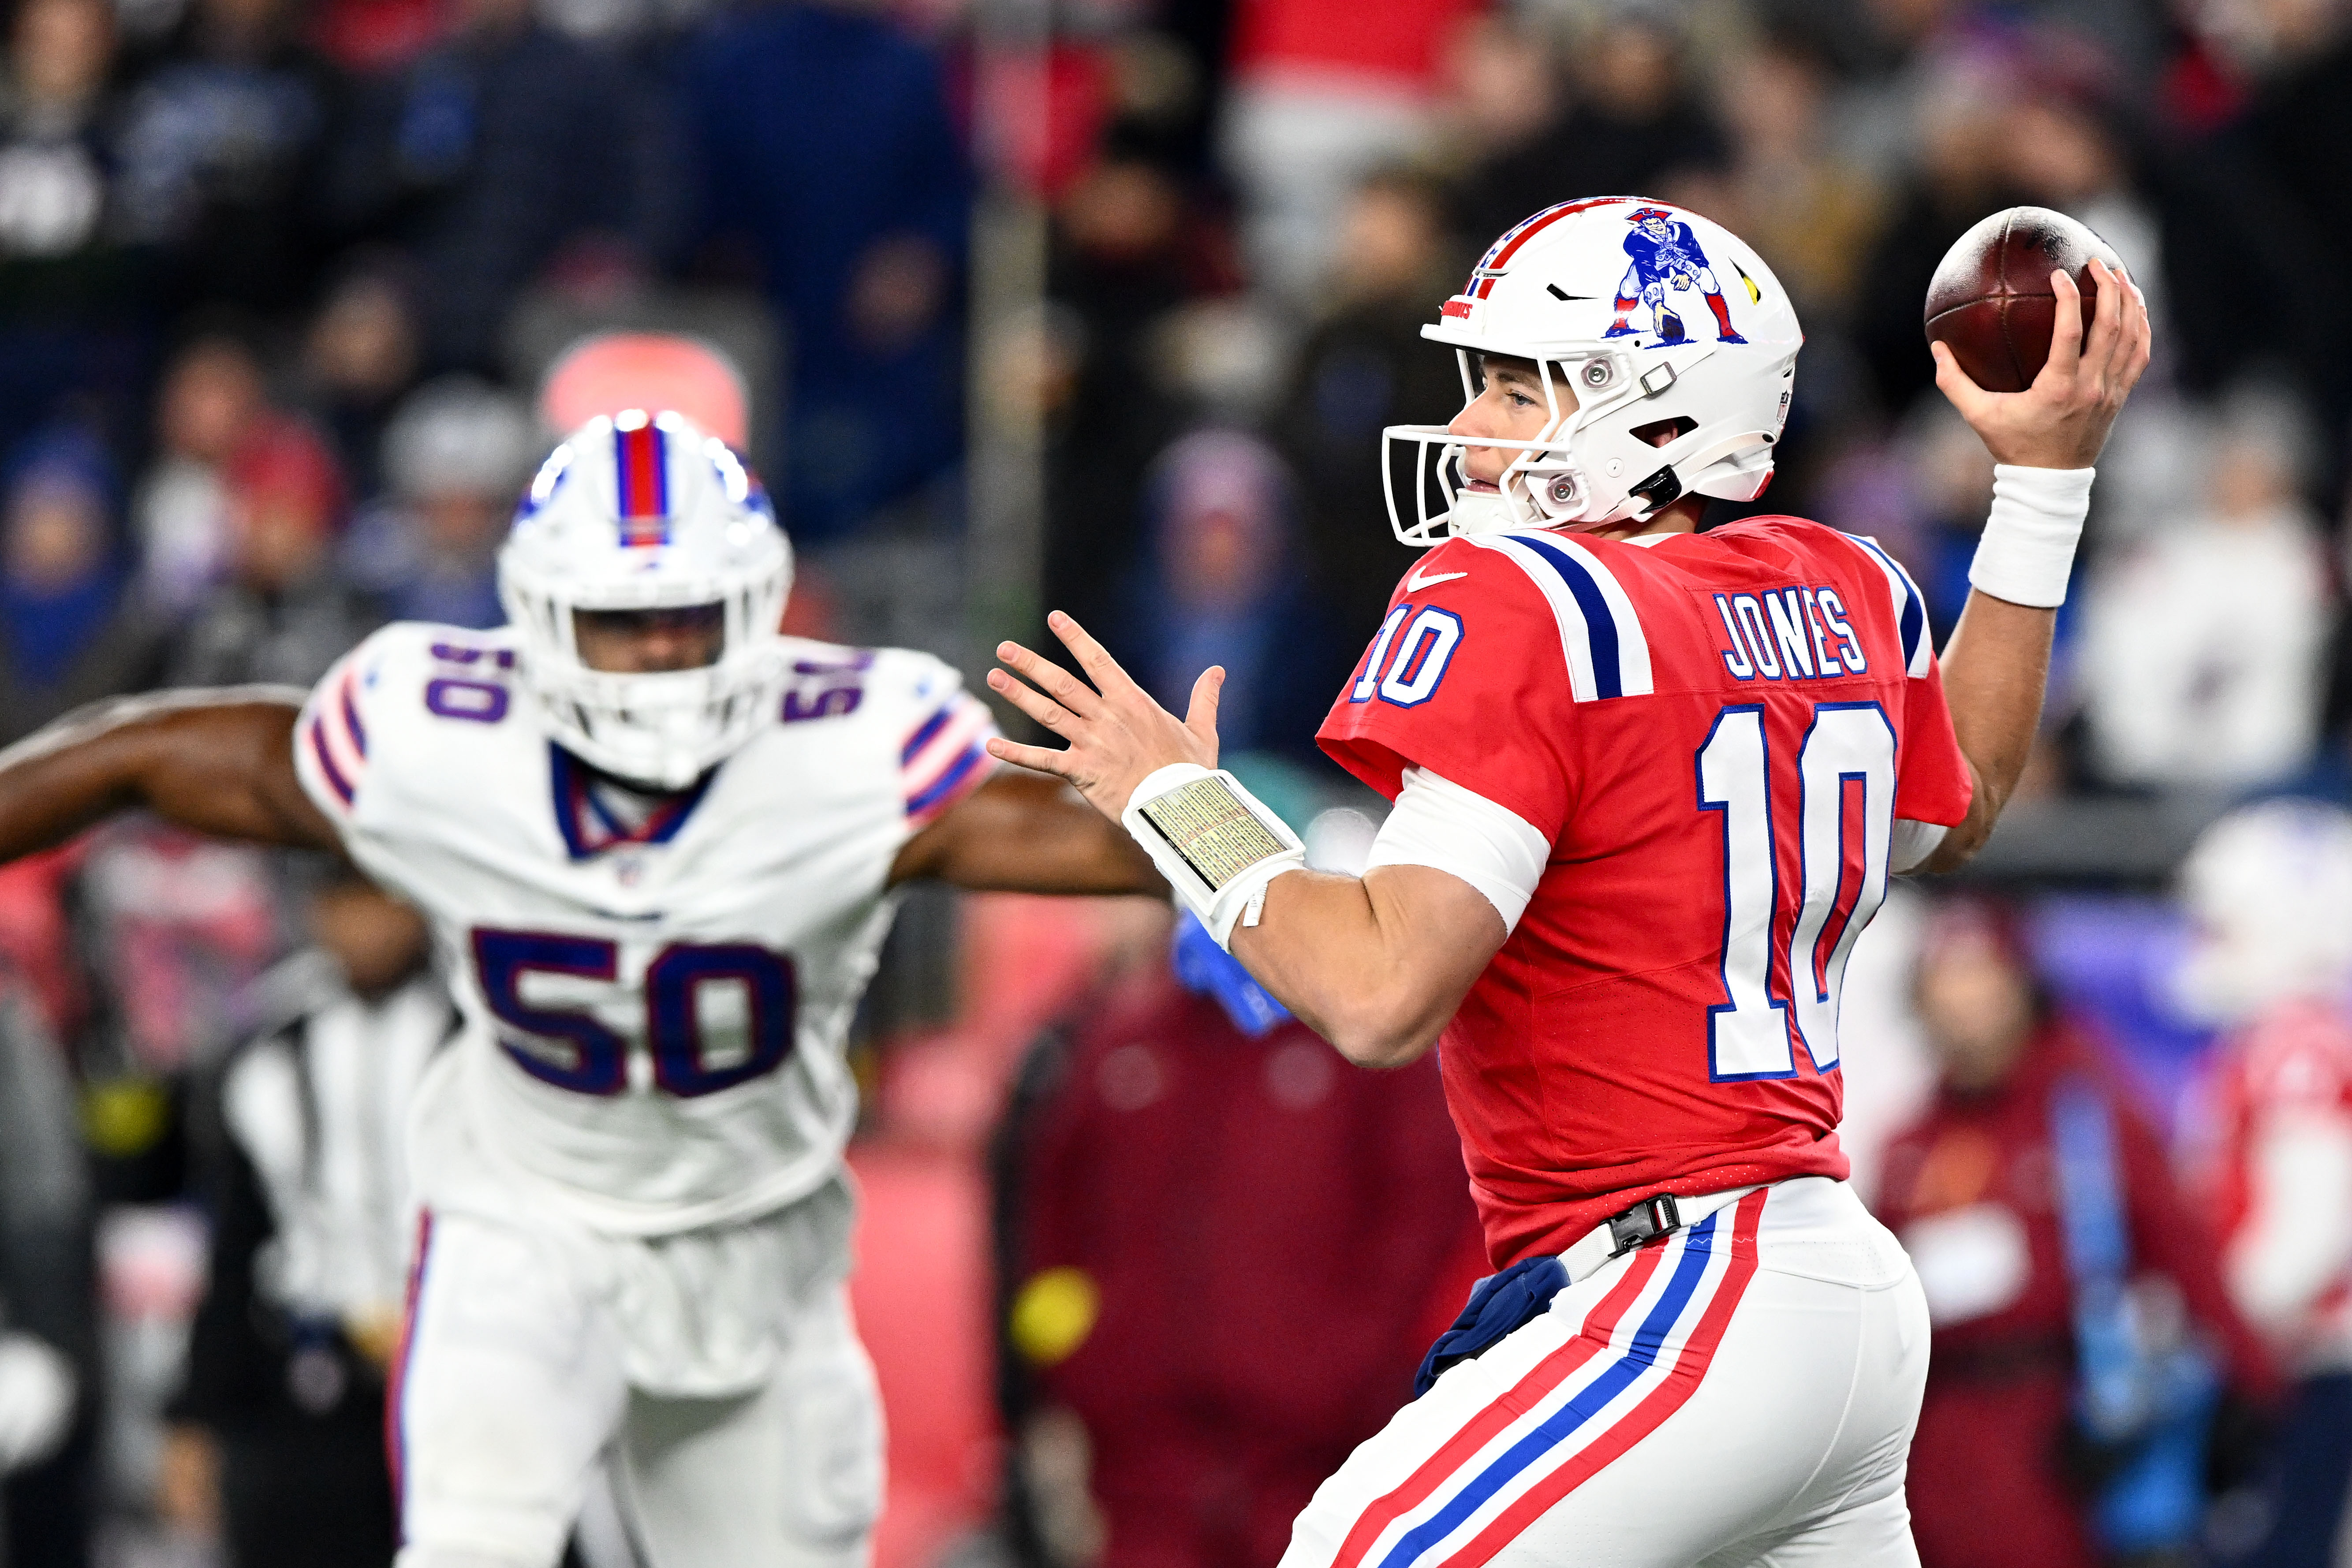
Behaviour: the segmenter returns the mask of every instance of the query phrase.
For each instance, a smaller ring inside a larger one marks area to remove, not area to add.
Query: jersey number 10
[[[1796,755],[1796,821],[1779,820],[1774,811],[1774,761],[1760,704],[1724,708],[1696,757],[1698,809],[1720,814],[1724,845],[1725,922],[1721,970],[1726,1001],[1709,1009],[1710,1075],[1717,1082],[1795,1077],[1794,1040],[1801,1038],[1817,1071],[1826,1073],[1839,1063],[1838,1018],[1843,975],[1854,942],[1885,898],[1895,806],[1896,735],[1877,702],[1817,704]],[[1787,998],[1773,995],[1776,939],[1786,931]],[[1800,869],[1793,900],[1782,893],[1781,866],[1790,858]],[[1846,915],[1832,940],[1830,924],[1843,908]],[[1859,848],[1859,878],[1850,861]]]

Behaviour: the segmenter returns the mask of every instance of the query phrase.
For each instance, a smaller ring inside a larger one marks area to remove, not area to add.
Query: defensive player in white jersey
[[[601,1460],[649,1568],[860,1563],[880,1500],[881,1428],[874,1383],[844,1303],[851,1201],[841,1158],[855,1109],[844,1037],[892,914],[891,889],[925,876],[972,889],[1101,893],[1160,891],[1149,858],[1060,784],[991,769],[989,713],[943,662],[919,652],[836,647],[780,636],[792,555],[762,492],[730,449],[674,414],[595,419],[553,452],[525,498],[499,565],[511,626],[488,633],[394,624],[355,648],[308,695],[250,689],[121,703],[68,720],[0,758],[0,858],[53,844],[110,811],[140,806],[197,830],[266,843],[341,849],[428,914],[467,1024],[421,1089],[410,1151],[422,1214],[404,1346],[389,1401],[407,1568],[551,1568]]]
[[[1436,547],[1412,571],[1318,737],[1334,759],[1395,801],[1361,879],[1307,872],[1295,834],[1216,763],[1214,670],[1180,722],[1066,616],[1054,622],[1093,684],[1006,644],[992,684],[1069,744],[1062,750],[988,742],[999,757],[1067,777],[1150,849],[1181,897],[1263,985],[1358,1062],[1399,1064],[1444,1039],[1444,1079],[1496,1269],[1423,1368],[1424,1393],[1350,1458],[1297,1521],[1285,1568],[1916,1564],[1902,1479],[1926,1369],[1925,1301],[1900,1247],[1853,1199],[1836,1133],[1842,1088],[1837,1000],[1847,957],[1896,870],[1955,866],[1983,842],[2022,770],[2096,453],[2148,353],[2145,307],[2124,279],[2103,271],[2094,313],[2063,274],[2050,363],[2026,393],[1985,394],[1938,347],[1939,383],[1997,458],[1996,495],[1965,613],[1938,665],[1916,585],[1878,546],[1797,517],[1758,517],[1696,533],[1704,496],[1753,500],[1770,475],[1802,334],[1768,265],[1720,225],[1663,204],[1604,196],[1547,208],[1503,235],[1424,333],[1461,354],[1468,402],[1450,426],[1389,433],[1423,455],[1421,497],[1391,491],[1399,537]],[[1638,272],[1663,233],[1721,330],[1690,336],[1664,289],[1617,299],[1630,253]]]

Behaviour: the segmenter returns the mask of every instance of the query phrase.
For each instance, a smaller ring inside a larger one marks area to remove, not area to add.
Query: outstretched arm
[[[1939,387],[1979,436],[1997,463],[2032,469],[2083,471],[2094,466],[2122,406],[2149,361],[2150,330],[2145,300],[2136,286],[2095,259],[2090,264],[2101,285],[2093,320],[2084,331],[2079,290],[2063,270],[2052,275],[2057,301],[2050,359],[2031,387],[2018,394],[1988,393],[1972,383],[1943,342],[1931,343]],[[2022,773],[2041,717],[2063,564],[2055,594],[2042,605],[2021,604],[1974,588],[1941,658],[1942,679],[1956,737],[1969,767],[1975,789],[1967,818],[1950,831],[1922,869],[1945,872],[1962,865],[1983,846]],[[1977,580],[1983,581],[1984,554],[1980,549]]]
[[[1503,919],[1484,893],[1448,872],[1422,865],[1379,866],[1361,879],[1297,870],[1279,875],[1266,889],[1263,919],[1231,931],[1232,951],[1262,985],[1351,1060],[1371,1067],[1402,1066],[1432,1045],[1507,934]],[[990,685],[1069,745],[1059,751],[991,739],[988,750],[1000,759],[1066,780],[1094,806],[1111,833],[1133,844],[1117,825],[1140,783],[1171,763],[1214,768],[1218,752],[1214,714],[1224,672],[1214,668],[1202,675],[1183,721],[1160,708],[1073,618],[1056,611],[1048,625],[1073,652],[1092,686],[1015,643],[1000,644],[998,656],[1031,685],[1001,669],[990,673]]]
[[[292,689],[251,687],[110,700],[76,711],[0,753],[0,863],[54,846],[113,813],[143,808],[173,824],[215,836],[284,847],[333,848],[340,843],[334,827],[303,793],[293,761],[293,729],[304,694]]]
[[[1078,894],[1167,894],[1167,885],[1132,838],[1062,781],[1030,773],[1000,773],[904,845],[891,870],[891,885],[925,878],[940,879],[967,890]]]

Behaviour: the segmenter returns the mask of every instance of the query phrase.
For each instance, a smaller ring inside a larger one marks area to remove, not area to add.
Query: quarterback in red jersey
[[[2137,289],[2104,269],[2092,318],[2063,275],[2050,365],[2025,393],[1986,394],[1937,345],[1938,383],[1997,458],[1996,492],[1965,614],[1938,665],[1916,585],[1877,545],[1794,517],[1759,518],[1697,533],[1706,497],[1752,500],[1769,479],[1802,334],[1770,268],[1739,239],[1698,215],[1629,197],[1553,206],[1505,233],[1423,334],[1457,351],[1469,402],[1449,426],[1391,430],[1391,521],[1403,540],[1436,546],[1411,573],[1319,734],[1329,753],[1395,803],[1362,879],[1307,872],[1294,832],[1214,764],[1217,670],[1203,675],[1182,721],[1160,709],[1067,616],[1053,619],[1092,685],[1008,643],[991,684],[1069,744],[1065,751],[991,742],[996,756],[1066,777],[1128,827],[1207,926],[1267,988],[1357,1063],[1394,1066],[1436,1044],[1496,1274],[1424,1363],[1420,1396],[1350,1458],[1297,1522],[1286,1568],[1473,1568],[1481,1563],[1913,1563],[1903,1467],[1926,1370],[1926,1310],[1906,1258],[1851,1194],[1838,1142],[1841,988],[1847,959],[1895,872],[1956,867],[1982,844],[2021,773],[2039,714],[2053,626],[2105,434],[2147,360],[2147,318]],[[1662,227],[1675,254],[1635,300],[1616,284]],[[1692,338],[1676,306],[1696,288],[1723,330]]]

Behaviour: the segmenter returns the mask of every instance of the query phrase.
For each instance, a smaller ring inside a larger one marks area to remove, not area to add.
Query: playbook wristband
[[[2076,549],[2087,512],[2095,468],[2057,469],[1996,465],[1993,500],[1969,574],[1971,586],[1993,597],[2028,607],[2055,608],[2063,604]]]
[[[1148,854],[1181,900],[1222,946],[1230,949],[1232,929],[1246,910],[1261,906],[1265,889],[1276,876],[1305,867],[1304,846],[1295,832],[1227,772],[1179,763],[1155,771],[1137,785],[1121,817],[1122,824]]]

